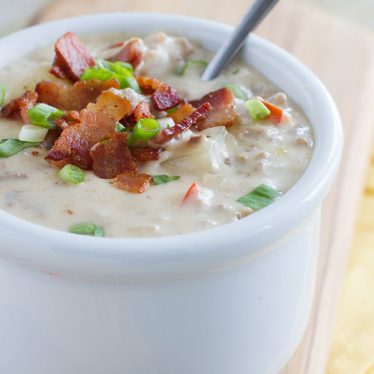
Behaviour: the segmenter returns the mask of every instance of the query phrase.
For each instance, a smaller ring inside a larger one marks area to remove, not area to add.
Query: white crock
[[[240,221],[197,233],[161,238],[118,239],[83,237],[40,227],[0,211],[0,373],[13,374],[274,374],[285,364],[300,341],[307,323],[313,297],[318,252],[320,207],[336,173],[342,151],[342,135],[340,121],[334,103],[324,87],[310,71],[283,50],[260,38],[251,35],[241,56],[263,73],[296,101],[303,109],[313,125],[315,133],[315,150],[309,167],[295,186],[274,204]],[[215,50],[231,32],[229,27],[204,20],[169,15],[128,13],[97,15],[58,21],[26,29],[0,40],[1,67],[35,48],[53,42],[67,30],[83,34],[125,30],[135,35],[163,30],[200,40],[205,47]]]

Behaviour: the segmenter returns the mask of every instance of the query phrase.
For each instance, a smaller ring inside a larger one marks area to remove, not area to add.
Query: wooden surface
[[[335,305],[340,286],[353,233],[357,207],[362,187],[369,154],[374,115],[374,106],[369,104],[372,100],[372,89],[374,85],[374,46],[372,36],[343,21],[299,1],[282,0],[258,29],[258,33],[291,52],[313,70],[327,86],[337,103],[343,120],[345,133],[345,149],[341,168],[332,190],[324,204],[320,258],[315,302],[310,322],[302,343],[293,357],[283,370],[281,374],[320,374],[324,372],[329,348]],[[33,22],[40,22],[65,17],[89,13],[123,11],[141,11],[175,13],[207,18],[231,24],[235,24],[248,6],[248,0],[222,0],[218,2],[214,0],[182,1],[165,0],[161,1],[146,0],[57,0],[45,9]]]
[[[359,214],[347,270],[344,277],[343,288],[338,307],[338,311],[334,329],[333,338],[327,369],[327,374],[374,374],[374,250],[374,146],[373,148],[370,165],[360,206]]]

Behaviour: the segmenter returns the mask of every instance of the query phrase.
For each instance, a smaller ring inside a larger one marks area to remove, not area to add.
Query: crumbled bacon
[[[14,119],[21,120],[25,123],[29,123],[28,110],[36,104],[38,96],[38,94],[30,91],[26,91],[22,96],[11,101],[6,105],[2,108],[1,112],[4,117]]]
[[[131,149],[131,153],[134,158],[135,159],[142,162],[153,161],[160,159],[160,155],[163,150],[163,148],[159,147],[160,148],[142,147],[132,147]]]
[[[57,128],[58,129],[49,130],[45,138],[41,144],[40,145],[41,148],[46,150],[50,150],[55,142],[59,137],[61,133],[61,130]]]
[[[154,106],[158,111],[162,111],[167,110],[174,107],[179,104],[182,100],[181,98],[175,90],[167,84],[155,78],[144,76],[138,76],[137,81],[143,93],[148,94],[152,94],[152,99]]]
[[[185,118],[179,123],[169,128],[164,129],[161,131],[152,139],[152,143],[157,144],[162,144],[181,134],[185,130],[194,125],[207,118],[208,115],[212,108],[211,104],[205,103],[198,108],[192,112],[189,116]]]
[[[206,102],[210,103],[213,109],[205,120],[198,123],[195,127],[200,131],[208,128],[220,126],[224,126],[229,127],[233,125],[236,117],[236,113],[234,109],[234,96],[230,90],[226,88],[222,88],[206,95],[199,100],[191,102],[192,105],[196,107]]]
[[[191,105],[187,103],[183,103],[181,106],[176,109],[177,110],[167,115],[173,119],[175,123],[179,123],[185,118],[189,116],[194,110],[194,109]]]
[[[111,61],[120,61],[130,63],[135,70],[143,60],[144,56],[144,45],[143,41],[139,38],[132,38],[124,44],[124,46],[117,54],[110,58]]]
[[[119,83],[114,79],[106,81],[95,80],[79,81],[72,85],[60,82],[42,81],[37,84],[35,90],[38,95],[38,102],[47,104],[63,110],[67,110],[69,111],[74,110],[79,111],[86,107],[90,102],[95,102],[100,94],[104,91],[112,87],[115,88],[120,88]]]
[[[59,78],[65,78],[74,82],[80,79],[81,74],[89,67],[95,66],[95,61],[88,51],[86,47],[79,39],[76,34],[72,32],[68,32],[58,39],[55,45],[55,58],[50,73]]]
[[[111,89],[102,93],[98,99],[96,104],[89,104],[86,109],[81,111],[79,117],[79,122],[68,126],[63,130],[46,159],[51,160],[53,165],[57,167],[61,167],[67,164],[73,164],[85,169],[90,169],[92,166],[92,159],[90,153],[91,148],[102,140],[110,138],[115,131],[116,122],[131,111],[131,103],[126,99],[117,94],[115,90]]]
[[[105,113],[116,122],[125,116],[132,112],[132,105],[130,101],[125,97],[121,91],[111,88],[100,95],[96,103],[90,103],[87,107],[87,111],[97,112],[101,112]]]
[[[155,92],[156,90],[168,85],[165,83],[161,81],[156,78],[145,76],[136,76],[136,80],[137,80],[139,86],[144,94],[151,94]]]
[[[151,175],[145,174],[137,174],[133,172],[127,172],[118,175],[113,181],[113,185],[118,188],[132,193],[142,193],[146,191],[150,187],[152,179]]]
[[[174,107],[179,104],[182,100],[181,98],[175,90],[169,86],[168,86],[156,90],[152,96],[153,103],[156,109],[160,111],[164,111]]]
[[[64,116],[59,119],[56,120],[55,123],[57,126],[58,127],[62,130],[69,126],[78,122],[79,122],[79,117],[80,115],[78,111],[68,111]]]
[[[131,123],[135,123],[141,119],[148,118],[154,118],[150,110],[148,103],[144,101],[141,101],[141,102],[137,104],[133,112],[126,120]]]
[[[132,172],[136,172],[136,165],[133,159],[127,144],[127,133],[115,133],[108,139],[100,142],[93,146],[90,152],[93,161],[92,165],[92,169],[95,174],[101,178],[109,179],[113,178],[122,173],[130,171]]]

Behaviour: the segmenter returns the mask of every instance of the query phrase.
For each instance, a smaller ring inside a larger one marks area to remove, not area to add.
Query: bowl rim
[[[35,224],[0,210],[0,226],[17,235],[25,235],[36,240],[49,243],[47,251],[42,248],[36,249],[32,255],[41,258],[46,255],[52,256],[62,251],[71,259],[96,259],[109,258],[113,261],[123,261],[131,259],[131,263],[142,267],[145,258],[161,268],[169,261],[190,264],[203,259],[210,263],[215,262],[230,261],[243,256],[248,256],[280,239],[298,225],[318,207],[326,193],[336,173],[342,152],[342,129],[339,115],[333,100],[327,90],[315,75],[293,56],[281,48],[258,36],[251,35],[245,44],[251,49],[259,49],[264,53],[271,54],[284,61],[295,71],[295,76],[308,82],[308,87],[323,99],[324,107],[320,108],[327,119],[325,132],[328,139],[318,150],[314,150],[310,163],[302,176],[288,192],[273,204],[251,216],[238,221],[195,232],[171,236],[142,238],[100,238],[76,235]],[[231,31],[232,27],[216,22],[193,17],[158,13],[105,13],[64,19],[41,24],[24,29],[0,39],[0,51],[9,43],[18,43],[24,36],[29,39],[41,32],[66,26],[66,31],[79,26],[83,28],[112,21],[141,20],[148,22],[156,21],[170,25],[179,25],[173,29],[178,33],[185,27],[197,27],[227,34]],[[16,252],[22,257],[22,249],[11,249]]]

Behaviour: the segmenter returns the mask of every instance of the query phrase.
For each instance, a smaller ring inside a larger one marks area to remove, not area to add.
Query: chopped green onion
[[[82,235],[87,235],[92,236],[103,237],[104,235],[104,231],[102,227],[95,224],[91,222],[83,222],[85,223],[76,224],[69,227],[69,232],[72,233]]]
[[[105,234],[104,230],[102,226],[96,226],[96,228],[94,232],[94,236],[99,237],[104,237],[105,235]]]
[[[208,64],[208,62],[204,60],[188,60],[187,62],[177,67],[176,72],[177,75],[181,76],[185,74],[186,70],[193,66],[202,67],[202,68],[206,68]]]
[[[82,80],[88,80],[97,79],[103,81],[115,78],[119,82],[121,89],[129,87],[140,93],[140,90],[137,82],[134,76],[133,68],[130,64],[120,61],[112,62],[101,59],[97,59],[96,66],[86,69],[83,73],[80,78]]]
[[[251,116],[254,120],[260,120],[268,117],[271,113],[270,111],[260,100],[256,99],[251,99],[247,101],[246,100],[245,104]]]
[[[31,125],[23,125],[21,129],[18,137],[20,141],[37,142],[42,142],[45,138],[49,130],[49,129],[42,127]]]
[[[39,103],[33,107],[28,110],[28,115],[31,123],[34,125],[50,129],[54,129],[56,126],[54,121],[60,118],[65,115],[65,112],[54,107],[43,103]]]
[[[131,147],[136,141],[146,141],[152,138],[157,135],[161,128],[160,124],[157,120],[150,118],[143,118],[145,119],[140,119],[136,124],[133,129],[133,132],[129,135],[128,139],[128,143]]]
[[[6,90],[4,85],[0,83],[0,107],[2,107],[5,101],[5,98]]]
[[[277,198],[281,196],[281,193],[269,185],[261,184],[253,190],[247,194],[239,198],[237,201],[243,205],[251,208],[255,210],[261,209],[269,205]]]
[[[79,184],[84,182],[85,180],[85,172],[81,169],[75,165],[67,164],[58,172],[58,174],[61,180],[66,183],[75,184]]]
[[[228,83],[223,86],[231,90],[235,97],[244,101],[248,99],[248,94],[239,86],[233,83]]]
[[[0,158],[6,158],[20,152],[29,147],[34,147],[38,146],[41,142],[33,142],[23,141],[16,139],[4,139],[0,140]]]
[[[160,175],[156,175],[152,176],[152,182],[154,185],[158,185],[167,183],[178,180],[182,177],[178,176]]]
[[[171,114],[177,111],[178,110],[178,106],[172,108],[168,110],[165,111],[169,114]]]
[[[127,132],[127,128],[124,126],[119,122],[117,122],[115,128],[115,132],[118,133]]]
[[[103,68],[107,70],[119,73],[122,73],[123,69],[129,70],[129,71],[133,73],[133,66],[129,63],[123,62],[121,61],[111,62],[104,59],[98,58],[96,61],[96,65],[101,68]]]

